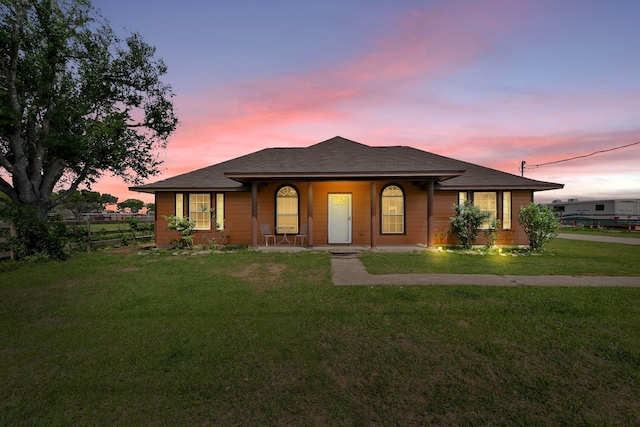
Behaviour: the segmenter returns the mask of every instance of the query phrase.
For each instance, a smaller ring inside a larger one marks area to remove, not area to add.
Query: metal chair
[[[308,232],[308,227],[306,223],[302,224],[301,225],[299,231],[294,237],[294,245],[295,245],[298,238],[300,238],[302,247],[304,244],[304,240],[307,236]]]
[[[262,241],[266,242],[265,243],[265,246],[268,246],[269,239],[273,237],[273,242],[275,246],[276,242],[276,237],[272,230],[272,228],[270,224],[266,223],[262,223],[260,226],[260,230],[262,235]]]

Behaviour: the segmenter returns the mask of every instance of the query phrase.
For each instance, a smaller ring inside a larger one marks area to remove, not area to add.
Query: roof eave
[[[130,191],[153,194],[157,192],[245,192],[250,191],[250,188],[245,186],[239,187],[171,187],[161,186],[155,187],[129,187]]]
[[[260,180],[278,180],[295,179],[320,180],[327,179],[331,180],[342,179],[356,180],[369,179],[405,179],[418,180],[422,179],[435,180],[444,180],[464,175],[465,170],[448,170],[446,171],[433,171],[429,172],[417,171],[383,172],[376,171],[366,172],[226,172],[225,177],[241,182],[248,182]]]
[[[542,191],[560,189],[564,188],[564,184],[546,184],[544,185],[462,185],[444,186],[440,184],[436,184],[436,190],[453,191],[482,190],[525,190]]]

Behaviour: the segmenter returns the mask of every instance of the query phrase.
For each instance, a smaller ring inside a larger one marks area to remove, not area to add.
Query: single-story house
[[[269,224],[278,240],[298,234],[306,229],[305,245],[362,245],[374,247],[381,245],[425,244],[433,246],[459,243],[456,236],[449,233],[450,217],[455,214],[452,206],[468,200],[500,220],[497,243],[505,245],[520,245],[529,243],[517,219],[519,208],[531,202],[535,191],[559,189],[564,185],[530,179],[404,146],[369,146],[340,137],[336,137],[305,148],[269,148],[214,165],[149,184],[130,187],[135,191],[155,194],[156,245],[167,245],[179,239],[179,233],[168,229],[166,216],[187,216],[196,223],[195,243],[204,243],[213,238],[219,239],[223,228],[230,244],[258,246],[262,241],[261,224]]]

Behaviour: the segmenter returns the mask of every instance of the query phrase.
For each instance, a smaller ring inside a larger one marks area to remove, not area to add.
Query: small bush
[[[195,221],[190,221],[188,217],[165,216],[163,218],[169,222],[167,226],[168,229],[178,231],[181,233],[181,243],[187,248],[192,248],[193,246],[194,235],[195,233],[194,229],[196,225]]]
[[[495,246],[497,239],[497,231],[500,225],[500,221],[498,218],[494,218],[490,221],[489,228],[483,231],[486,239],[485,248],[489,249]]]
[[[467,200],[463,204],[459,205],[454,204],[452,207],[456,213],[455,217],[450,217],[451,229],[452,232],[458,235],[463,248],[469,249],[474,245],[483,223],[492,217],[490,213],[482,210]]]
[[[6,246],[14,252],[16,259],[28,259],[42,260],[53,259],[60,260],[65,259],[70,255],[67,246],[67,227],[62,222],[59,216],[48,218],[43,218],[41,212],[36,207],[11,203],[0,206],[0,218],[15,225],[15,236],[8,237]]]
[[[529,240],[529,246],[531,250],[535,250],[539,249],[552,238],[557,234],[559,223],[553,212],[547,207],[530,202],[527,206],[521,207],[519,212],[518,219],[524,230]]]
[[[140,231],[140,225],[141,225],[138,219],[136,218],[128,218],[127,221],[131,230],[134,232]]]

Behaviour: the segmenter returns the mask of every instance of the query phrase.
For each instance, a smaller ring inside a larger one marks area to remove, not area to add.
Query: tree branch
[[[0,191],[1,191],[11,198],[12,200],[17,201],[19,196],[18,195],[15,191],[12,185],[10,184],[5,180],[1,177],[0,178]]]
[[[91,168],[88,164],[87,164],[73,181],[70,187],[66,191],[64,195],[57,199],[53,201],[51,201],[49,207],[50,209],[61,204],[74,194],[77,190],[80,184],[85,181]],[[58,176],[53,182],[52,188],[59,179]],[[61,172],[60,176],[63,174]]]
[[[13,166],[5,156],[5,155],[0,154],[0,166],[4,168],[4,169],[11,174],[13,174]]]

